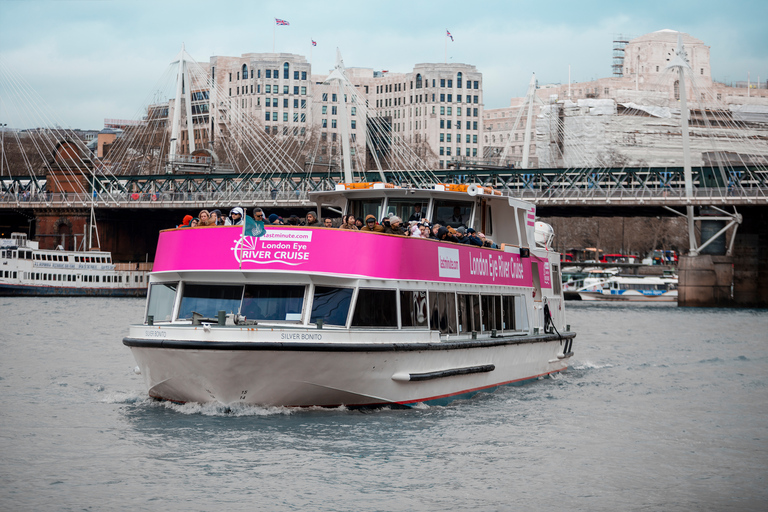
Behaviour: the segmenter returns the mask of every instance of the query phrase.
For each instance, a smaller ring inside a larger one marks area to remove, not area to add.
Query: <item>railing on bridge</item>
[[[1,179],[0,205],[22,207],[88,205],[92,202],[129,207],[143,204],[164,203],[247,204],[266,203],[293,205],[307,203],[309,191],[333,190],[340,179],[327,173],[295,173],[268,177],[231,174],[177,174],[134,176],[97,176],[90,184],[96,190],[94,198],[88,193],[77,194],[45,193],[45,177],[18,176]],[[685,192],[683,168],[617,168],[613,169],[488,169],[435,171],[436,178],[447,183],[479,183],[536,203],[554,205],[602,204],[645,205],[686,205],[689,199]],[[725,170],[709,167],[693,168],[694,184],[691,204],[746,204],[768,201],[768,174],[761,169],[746,167]],[[384,177],[390,182],[404,186],[411,184],[401,182],[402,173],[387,170]],[[370,172],[362,176],[363,181],[376,181],[380,179],[378,172]]]

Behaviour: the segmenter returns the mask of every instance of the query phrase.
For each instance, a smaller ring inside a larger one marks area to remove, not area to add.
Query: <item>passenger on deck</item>
[[[207,226],[212,225],[212,223],[210,215],[208,211],[209,210],[201,210],[198,216],[199,220],[199,226]]]
[[[340,227],[340,229],[353,230],[359,230],[357,226],[356,225],[356,220],[354,215],[348,215],[344,217],[345,221]]]
[[[190,223],[193,219],[194,218],[190,215],[185,215],[183,219],[183,220],[182,224],[178,225],[177,228],[185,228],[190,227]]]
[[[291,215],[288,219],[286,223],[288,225],[298,226],[300,223],[299,218],[295,215]]]
[[[329,228],[333,228],[333,221],[331,218],[327,217],[324,220],[324,227]]]
[[[365,219],[365,226],[359,230],[361,231],[378,232],[384,232],[384,227],[376,222],[376,218],[372,215],[367,215]]]
[[[389,219],[389,226],[385,228],[384,232],[388,234],[393,234],[403,236],[407,235],[406,234],[402,226],[401,227],[402,221],[398,216],[390,216]]]
[[[315,213],[311,211],[306,214],[306,219],[304,224],[305,226],[314,227],[320,227],[320,224]]]
[[[197,218],[193,218],[190,222],[189,227],[198,227],[199,225],[199,218],[195,217]]]
[[[469,244],[469,240],[467,236],[466,235],[466,231],[464,227],[465,226],[459,226],[459,227],[455,229],[455,234],[453,233],[459,241],[459,243],[465,244]]]
[[[212,221],[216,221],[212,225],[220,226],[224,226],[228,220],[228,218],[224,217],[219,209],[215,209],[210,212]]]
[[[408,220],[411,221],[418,221],[422,220],[423,216],[422,212],[421,211],[422,208],[421,204],[417,204],[415,205],[414,206],[414,213],[410,216]]]
[[[438,240],[447,242],[451,242],[458,243],[458,239],[450,233],[449,228],[442,226],[438,228],[437,235]]]
[[[430,229],[430,233],[429,238],[434,239],[439,239],[438,234],[439,229],[442,227],[439,223],[435,223]]]
[[[278,222],[280,218],[277,214],[273,213],[268,216],[269,223],[274,225],[278,224],[282,224],[282,222]]]
[[[270,224],[268,220],[265,217],[265,215],[262,209],[257,207],[254,210],[253,216],[255,221],[260,221],[264,223],[266,225]]]
[[[418,236],[421,238],[429,238],[430,236],[430,232],[429,225],[425,222],[420,222],[418,225],[419,232]]]
[[[488,238],[482,233],[478,233],[478,237],[483,241],[483,246],[493,248],[498,250],[499,246],[493,242],[494,241]]]
[[[483,247],[483,241],[477,236],[476,231],[472,228],[468,228],[466,237],[468,245],[478,246]]]
[[[357,230],[362,230],[362,229],[365,225],[363,219],[358,217],[358,218],[355,219],[355,226],[359,229]]]
[[[235,207],[230,211],[231,225],[243,225],[243,209],[239,207]]]

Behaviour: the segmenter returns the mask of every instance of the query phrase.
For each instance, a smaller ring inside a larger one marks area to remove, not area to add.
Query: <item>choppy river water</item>
[[[230,411],[211,405],[176,405],[149,400],[129,349],[120,343],[130,324],[141,320],[144,299],[48,298],[0,298],[0,510],[285,510],[348,511],[537,510],[768,510],[768,311],[762,310],[684,309],[666,305],[628,305],[568,303],[568,320],[577,334],[571,368],[566,373],[522,387],[511,387],[446,406],[370,412],[246,407]]]

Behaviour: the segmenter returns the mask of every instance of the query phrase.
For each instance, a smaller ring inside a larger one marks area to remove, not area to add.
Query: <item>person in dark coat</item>
[[[311,211],[306,214],[306,220],[304,225],[306,226],[313,227],[321,227],[321,225],[318,220],[316,214],[312,211]]]
[[[384,227],[376,222],[376,218],[372,215],[367,215],[365,221],[365,226],[359,230],[361,231],[378,232],[384,232]]]
[[[467,242],[468,244],[481,247],[484,245],[482,240],[477,236],[476,231],[472,228],[468,228],[466,236]]]

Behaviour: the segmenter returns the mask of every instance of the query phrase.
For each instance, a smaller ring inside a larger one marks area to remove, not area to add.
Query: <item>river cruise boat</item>
[[[534,244],[535,206],[479,187],[436,185],[432,189],[386,187],[381,184],[341,184],[333,191],[310,194],[318,209],[380,219],[391,213],[407,220],[419,205],[424,217],[444,226],[472,228],[495,241],[495,248],[373,232],[301,226],[209,227],[164,230],[160,233],[143,324],[132,325],[123,341],[132,351],[151,397],[178,402],[210,402],[272,406],[413,406],[420,403],[441,404],[507,385],[539,379],[566,370],[575,335],[567,324],[560,285],[560,256],[547,245]]]
[[[107,296],[111,297],[146,296],[149,272],[152,263],[114,263],[110,252],[96,250],[86,251],[49,250],[39,249],[39,242],[28,240],[25,233],[12,233],[10,239],[0,239],[0,296]]]
[[[592,285],[588,288],[578,292],[581,300],[598,301],[633,302],[678,302],[677,276],[613,276],[600,283]]]

